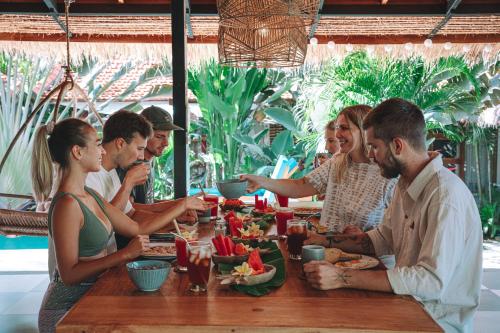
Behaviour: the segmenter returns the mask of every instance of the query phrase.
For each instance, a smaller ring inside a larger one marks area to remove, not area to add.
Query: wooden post
[[[185,129],[185,131],[174,131],[174,195],[176,199],[187,195],[189,174],[188,136],[189,120],[187,109],[187,84],[186,61],[186,44],[185,21],[185,2],[181,0],[171,2],[171,17],[172,39],[172,65],[173,87],[173,119],[175,124]]]

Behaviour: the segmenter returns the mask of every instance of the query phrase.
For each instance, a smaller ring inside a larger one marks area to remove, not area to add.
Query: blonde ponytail
[[[48,135],[48,125],[43,125],[37,129],[32,149],[31,166],[31,175],[34,198],[39,204],[48,200],[52,189],[53,181],[53,175],[54,169],[48,145],[47,135]]]

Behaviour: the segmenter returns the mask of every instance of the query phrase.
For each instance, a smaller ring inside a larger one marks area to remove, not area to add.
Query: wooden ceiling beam
[[[369,35],[351,35],[335,36],[315,35],[319,43],[328,43],[328,41],[333,41],[338,44],[403,44],[409,42],[416,43],[422,43],[428,36],[404,35],[385,35],[381,36]],[[170,35],[91,35],[74,33],[71,42],[94,42],[123,43],[171,43],[172,40]],[[447,42],[458,43],[500,43],[500,35],[496,34],[465,35],[461,34],[454,35],[438,35],[433,38],[433,43],[443,43]],[[15,33],[0,33],[0,40],[16,41],[55,42],[65,42],[65,33],[55,34],[37,34]],[[198,36],[188,39],[188,43],[217,43],[219,37],[213,36]]]
[[[357,5],[345,3],[336,3],[326,0],[320,13],[324,16],[393,16],[409,15],[411,16],[442,15],[448,10],[445,2],[419,4],[418,2],[405,4],[390,2],[384,5],[377,3]],[[71,15],[134,16],[170,16],[170,1],[156,2],[148,4],[138,3],[109,4],[103,3],[83,3],[77,1],[71,5]],[[0,14],[14,14],[47,15],[48,11],[42,2],[13,2],[2,0],[0,4]],[[454,11],[454,15],[492,14],[500,15],[500,7],[497,3],[490,1],[481,2],[464,3]],[[217,15],[217,8],[214,0],[213,3],[191,3],[191,15]],[[57,12],[64,13],[64,3],[57,3]]]

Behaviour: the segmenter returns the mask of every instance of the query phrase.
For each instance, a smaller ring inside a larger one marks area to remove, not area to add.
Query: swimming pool
[[[27,236],[7,237],[0,234],[0,250],[5,250],[28,249],[48,249],[48,236]]]

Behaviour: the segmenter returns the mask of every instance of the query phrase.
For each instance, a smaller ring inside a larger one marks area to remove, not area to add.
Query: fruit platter
[[[263,263],[258,251],[253,251],[249,256],[248,260],[244,262],[239,266],[235,266],[230,275],[223,275],[218,278],[222,279],[221,284],[233,284],[251,286],[267,282],[271,280],[276,273],[276,267]]]
[[[223,263],[226,264],[240,264],[244,262],[248,259],[250,251],[249,246],[242,243],[234,243],[231,237],[228,236],[218,235],[211,240],[216,250],[212,257],[214,263],[217,264]]]

